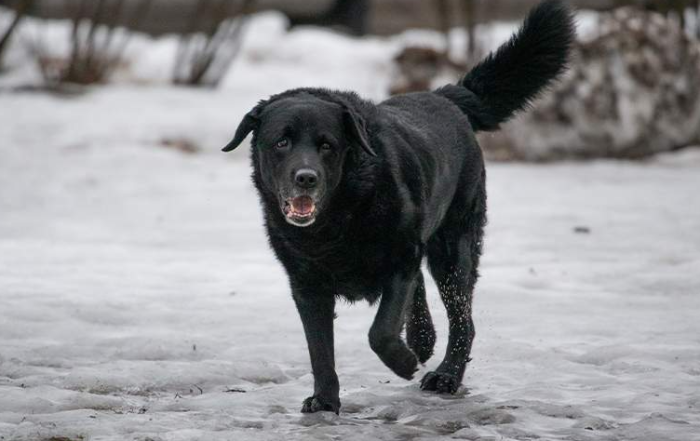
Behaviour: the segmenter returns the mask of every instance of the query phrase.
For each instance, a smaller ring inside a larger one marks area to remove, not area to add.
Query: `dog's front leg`
[[[335,371],[333,326],[335,298],[332,294],[312,292],[296,289],[293,294],[295,302],[303,324],[308,346],[314,379],[314,394],[303,402],[302,412],[309,413],[320,411],[331,411],[338,414],[340,409],[339,390],[339,382]]]
[[[390,369],[399,376],[410,380],[417,369],[417,358],[400,337],[400,333],[405,320],[404,319],[410,296],[415,288],[417,273],[399,274],[392,277],[384,287],[379,307],[369,333],[369,340],[371,348]]]

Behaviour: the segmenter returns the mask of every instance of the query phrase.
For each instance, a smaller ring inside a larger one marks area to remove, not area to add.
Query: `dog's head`
[[[314,223],[328,202],[341,181],[345,162],[349,152],[354,150],[361,154],[376,155],[369,144],[364,122],[357,112],[342,101],[330,101],[305,92],[262,102],[246,115],[241,122],[233,139],[223,150],[227,152],[235,149],[252,131],[254,136],[252,145],[256,176],[268,194],[276,197],[279,208],[288,223],[298,227],[305,227]]]

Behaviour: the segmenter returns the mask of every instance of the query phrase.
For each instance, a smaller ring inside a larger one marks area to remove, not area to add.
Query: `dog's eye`
[[[283,148],[287,147],[289,143],[288,139],[284,138],[277,141],[276,146],[278,148]]]
[[[326,142],[325,142],[321,144],[321,149],[324,150],[331,150],[331,148],[332,148],[330,144]]]

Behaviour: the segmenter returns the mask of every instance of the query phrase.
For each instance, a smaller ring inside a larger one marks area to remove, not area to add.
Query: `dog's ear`
[[[370,146],[364,120],[352,109],[347,106],[343,106],[344,108],[343,116],[345,124],[350,134],[360,145],[365,152],[372,156],[377,156],[376,152]]]
[[[227,152],[231,151],[238,147],[247,136],[250,133],[258,128],[259,124],[259,117],[261,109],[261,103],[244,116],[237,129],[233,139],[221,151]]]

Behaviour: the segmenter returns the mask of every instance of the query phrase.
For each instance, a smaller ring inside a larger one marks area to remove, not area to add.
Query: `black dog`
[[[293,296],[305,330],[315,382],[314,394],[303,402],[302,412],[339,411],[339,382],[335,372],[333,326],[335,297],[380,303],[369,333],[369,344],[382,361],[400,377],[408,379],[432,354],[436,337],[426,301],[421,262],[425,255],[449,318],[449,338],[445,358],[436,370],[422,378],[421,389],[454,393],[461,383],[474,337],[471,305],[486,218],[485,170],[474,132],[494,130],[516,112],[524,109],[565,67],[575,30],[571,13],[562,1],[547,0],[533,10],[516,36],[471,71],[456,85],[448,85],[435,91],[397,96],[375,105],[352,93],[310,88],[287,91],[260,103],[244,117],[226,151],[234,150],[252,131],[253,180],[262,200],[270,244],[288,273]],[[405,324],[407,344],[399,336]]]

